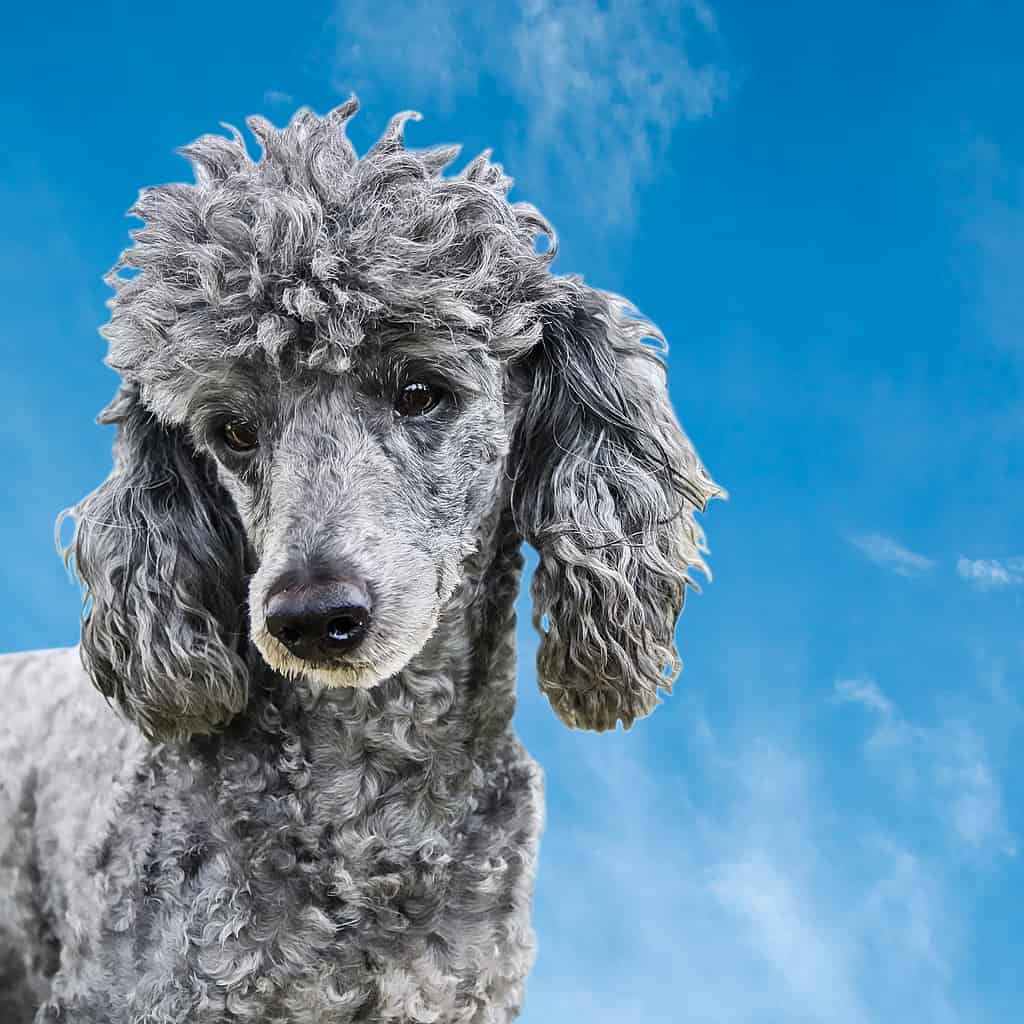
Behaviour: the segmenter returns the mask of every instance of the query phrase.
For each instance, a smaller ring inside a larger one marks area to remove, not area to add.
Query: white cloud
[[[858,953],[862,964],[871,964],[871,986],[883,1002],[902,992],[909,1000],[904,1014],[898,1017],[881,1016],[875,1019],[909,1019],[913,1017],[931,1021],[959,1022],[973,1017],[962,1003],[948,994],[957,956],[963,944],[963,925],[952,911],[953,896],[934,869],[918,854],[889,838],[875,834],[867,843],[873,855],[884,867],[847,923],[863,944]]]
[[[1016,855],[1016,845],[1005,824],[1002,795],[982,740],[976,732],[961,723],[953,723],[941,732],[942,755],[937,759],[936,781],[949,800],[949,814],[954,830],[964,844],[979,850],[997,842],[1005,854]]]
[[[863,679],[841,680],[836,683],[836,691],[840,699],[855,703],[859,703],[870,709],[878,712],[887,718],[892,718],[893,707],[891,702],[873,681]]]
[[[865,756],[885,773],[900,794],[916,803],[926,801],[949,834],[966,850],[979,853],[995,851],[1016,855],[1016,843],[1007,826],[1001,789],[981,734],[966,721],[950,719],[931,727],[907,721],[872,680],[843,680],[835,683],[835,693],[840,700],[861,705],[876,715],[876,723],[865,746]]]
[[[290,104],[294,102],[293,96],[289,93],[277,90],[271,89],[264,92],[263,97],[264,101],[275,106]]]
[[[932,568],[935,564],[933,560],[911,551],[890,537],[876,533],[849,535],[847,540],[873,562],[902,576],[913,576],[918,575]]]
[[[847,1022],[866,1021],[870,1018],[856,989],[850,940],[835,929],[833,923],[819,917],[813,895],[795,874],[791,865],[760,850],[742,859],[721,865],[714,870],[710,890],[725,909],[736,917],[741,936],[770,967],[790,998],[815,1011],[809,1017],[825,1014],[832,1020]]]
[[[848,807],[832,800],[816,758],[775,737],[745,741],[718,734],[706,719],[696,718],[689,751],[699,757],[699,774],[690,787],[645,748],[641,730],[599,737],[572,735],[551,762],[564,766],[557,788],[570,786],[582,824],[553,831],[544,839],[535,914],[542,946],[528,989],[523,1024],[537,1024],[571,1014],[599,1024],[641,1019],[656,1024],[740,1024],[774,1020],[857,1024],[918,1014],[931,1021],[956,1021],[950,977],[955,948],[949,891],[927,861],[891,835],[850,819]]]
[[[1024,584],[1024,558],[1014,558],[1005,560],[989,559],[980,559],[972,560],[961,556],[957,563],[957,571],[961,577],[983,589]]]
[[[458,99],[476,94],[482,80],[490,80],[520,108],[494,143],[510,153],[510,173],[528,175],[532,191],[568,195],[607,223],[628,222],[635,188],[651,176],[680,122],[708,117],[728,93],[730,81],[722,56],[723,46],[712,9],[702,0],[657,0],[641,6],[629,0],[526,0],[522,4],[493,7],[455,0],[439,18],[436,6],[425,2],[399,3],[394,0],[357,0],[339,5],[334,22],[338,39],[334,85],[341,93],[375,83],[375,76],[386,74],[411,90],[409,106],[423,106],[424,99],[450,111]]]
[[[980,273],[978,310],[980,321],[995,344],[1018,356],[1024,356],[1024,296],[1020,284],[1020,268],[1024,262],[1024,188],[1020,168],[1005,158],[999,146],[989,139],[977,138],[972,141],[969,154],[971,185],[964,231],[966,239],[974,248]]]

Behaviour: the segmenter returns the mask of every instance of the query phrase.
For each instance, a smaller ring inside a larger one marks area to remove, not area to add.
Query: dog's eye
[[[397,413],[401,416],[413,416],[422,415],[430,411],[441,401],[443,394],[439,389],[423,383],[413,383],[404,387],[399,394],[395,407]]]
[[[258,447],[259,441],[257,428],[253,423],[240,419],[234,419],[226,422],[222,428],[222,437],[229,448],[236,452],[243,453],[251,452]]]

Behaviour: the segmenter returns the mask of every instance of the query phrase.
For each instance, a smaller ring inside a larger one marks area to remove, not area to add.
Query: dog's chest
[[[446,780],[415,771],[332,773],[330,786],[300,757],[285,772],[249,752],[229,768],[228,785],[214,785],[194,768],[178,764],[175,774],[195,782],[162,807],[153,800],[145,827],[152,840],[111,875],[135,881],[122,886],[112,920],[121,937],[109,946],[132,993],[166,983],[170,963],[177,988],[167,996],[189,1021],[324,1021],[504,1021],[521,999],[521,981],[533,954],[528,918],[539,811],[539,778],[531,762],[503,758],[468,772],[462,793],[453,792],[458,772]]]

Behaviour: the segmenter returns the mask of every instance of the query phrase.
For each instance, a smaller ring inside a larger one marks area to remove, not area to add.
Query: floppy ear
[[[627,314],[636,312],[628,301],[564,277],[569,309],[544,323],[542,335],[518,371],[525,398],[512,441],[513,511],[519,532],[537,551],[541,560],[532,580],[533,621],[541,636],[537,665],[539,683],[559,717],[570,727],[607,730],[621,720],[626,728],[655,708],[659,686],[668,692],[681,667],[673,634],[688,585],[697,587],[686,571],[697,567],[711,577],[700,554],[708,549],[692,513],[725,492],[711,481],[676,419],[667,395],[665,369],[656,349],[642,341],[646,336],[664,341],[654,325]]]
[[[140,403],[136,387],[125,384],[99,421],[117,424],[114,471],[98,489],[65,513],[76,518],[76,530],[64,554],[86,589],[80,654],[97,689],[116,701],[150,739],[159,740],[215,729],[245,706],[249,677],[243,655],[245,620],[244,536],[233,507],[206,458],[195,452],[180,429],[161,425]]]

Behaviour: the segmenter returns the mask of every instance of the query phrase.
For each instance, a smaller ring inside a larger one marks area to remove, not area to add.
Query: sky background
[[[521,1019],[528,1024],[683,1024],[1019,1021],[1024,948],[1024,782],[1018,752],[1023,730],[1024,293],[1020,285],[1024,254],[1024,11],[1009,3],[858,4],[544,0],[512,5],[361,0],[348,4],[18,4],[6,12],[0,94],[2,444],[0,651],[75,643],[79,600],[53,549],[53,519],[108,474],[112,434],[92,421],[116,387],[97,330],[107,319],[102,275],[129,242],[126,212],[142,186],[191,179],[175,148],[257,112],[282,126],[300,104],[324,114],[356,90],[363,105],[349,132],[362,153],[397,110],[418,109],[425,119],[407,127],[409,146],[463,142],[458,168],[488,146],[517,182],[511,197],[536,203],[557,227],[562,247],[554,268],[629,296],[668,336],[673,404],[712,474],[732,495],[704,515],[715,580],[688,601],[679,636],[685,669],[672,698],[629,732],[597,736],[565,730],[536,689],[527,603],[521,601],[518,731],[547,774],[548,816],[534,903],[539,952]]]

